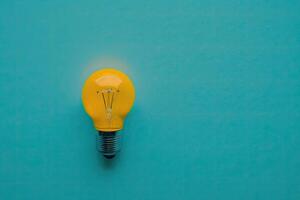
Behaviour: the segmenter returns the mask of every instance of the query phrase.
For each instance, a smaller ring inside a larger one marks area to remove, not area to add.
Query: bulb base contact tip
[[[101,152],[106,159],[110,159],[114,158],[116,154],[120,151],[120,136],[117,131],[108,132],[98,131],[98,141],[97,139],[98,145],[98,151]]]
[[[111,159],[115,157],[115,155],[102,155],[107,159]]]

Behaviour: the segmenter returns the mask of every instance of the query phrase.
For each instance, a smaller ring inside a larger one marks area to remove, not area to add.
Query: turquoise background
[[[63,1],[59,0],[39,1],[0,0],[0,129],[1,133],[0,152],[0,200],[62,199],[66,200],[89,199],[102,200],[121,199],[135,200],[166,199],[221,199],[236,200],[269,199],[276,200],[283,199],[300,200],[300,0],[270,0],[226,1],[215,0],[135,1]],[[129,74],[135,84],[137,96],[135,105],[127,120],[123,135],[122,151],[116,159],[111,162],[104,161],[95,148],[95,131],[81,104],[81,89],[87,76],[100,67],[94,63],[106,56],[116,57],[126,64],[116,67]]]

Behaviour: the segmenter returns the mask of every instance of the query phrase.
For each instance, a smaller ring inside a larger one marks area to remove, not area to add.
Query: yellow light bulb
[[[99,150],[103,153],[106,158],[112,158],[119,150],[119,135],[117,131],[122,130],[125,118],[133,105],[135,97],[135,92],[133,84],[126,74],[123,73],[114,69],[104,69],[95,72],[87,79],[84,85],[82,93],[82,99],[85,110],[92,119],[95,127],[98,131],[99,135]]]

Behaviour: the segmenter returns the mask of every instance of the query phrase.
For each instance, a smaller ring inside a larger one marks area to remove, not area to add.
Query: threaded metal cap
[[[114,158],[116,154],[120,151],[120,135],[119,133],[115,131],[109,132],[98,131],[98,151],[102,153],[105,158],[110,159]]]

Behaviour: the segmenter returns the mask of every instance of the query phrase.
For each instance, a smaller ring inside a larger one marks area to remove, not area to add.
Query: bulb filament
[[[106,117],[107,120],[111,120],[112,118],[112,113],[113,105],[116,91],[117,92],[118,92],[117,90],[110,88],[106,89],[102,89],[101,91],[97,91],[98,94],[101,93],[102,99],[104,104]]]

